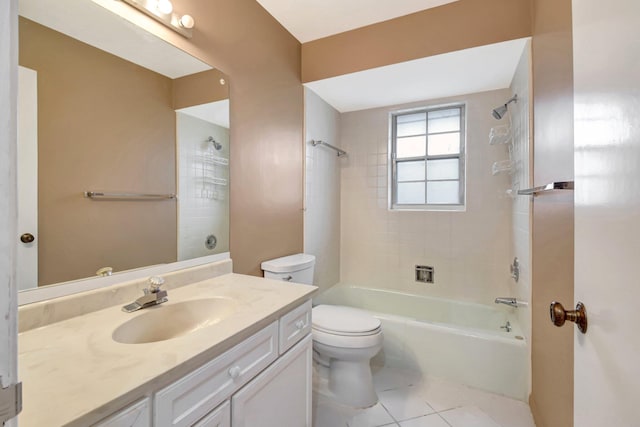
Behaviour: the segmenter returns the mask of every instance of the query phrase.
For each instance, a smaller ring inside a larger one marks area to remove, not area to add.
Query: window
[[[465,192],[464,167],[465,130],[464,105],[457,105],[394,113],[391,115],[392,133],[391,149],[392,172],[392,209],[459,210],[464,209]]]

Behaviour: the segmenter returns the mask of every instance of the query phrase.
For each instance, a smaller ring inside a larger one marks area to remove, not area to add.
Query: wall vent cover
[[[434,283],[434,267],[430,266],[416,265],[415,268],[415,281],[422,283]]]

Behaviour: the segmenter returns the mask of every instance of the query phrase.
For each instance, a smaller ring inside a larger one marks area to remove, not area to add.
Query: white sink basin
[[[120,325],[112,334],[112,338],[117,342],[127,344],[140,344],[167,340],[185,335],[220,322],[237,312],[238,302],[229,298],[215,297],[209,298],[185,301],[172,304],[168,303],[149,308],[141,309],[142,313]]]

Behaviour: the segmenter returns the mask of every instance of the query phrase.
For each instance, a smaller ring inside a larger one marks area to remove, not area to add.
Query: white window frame
[[[396,210],[405,211],[409,210],[430,211],[466,211],[466,103],[454,103],[452,104],[430,106],[413,109],[396,111],[390,113],[390,118],[389,122],[390,130],[389,153],[389,205],[391,210]],[[397,122],[396,118],[400,116],[425,112],[425,115],[429,112],[441,110],[453,109],[454,108],[460,108],[460,153],[453,155],[428,155],[428,138],[429,132],[427,119],[426,140],[426,146],[425,155],[416,157],[397,159],[396,152],[396,145],[397,139],[396,134]],[[427,160],[442,159],[452,159],[454,158],[459,159],[459,197],[460,203],[456,204],[432,204],[426,203],[427,180],[425,170],[425,204],[397,204],[397,164],[403,162],[421,160],[425,160],[425,168]]]

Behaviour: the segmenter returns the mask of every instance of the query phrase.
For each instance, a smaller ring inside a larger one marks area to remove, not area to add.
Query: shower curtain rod
[[[319,140],[312,140],[311,143],[314,147],[319,145],[323,145],[336,151],[337,151],[337,155],[338,157],[347,156],[347,152],[341,149],[323,141]]]

